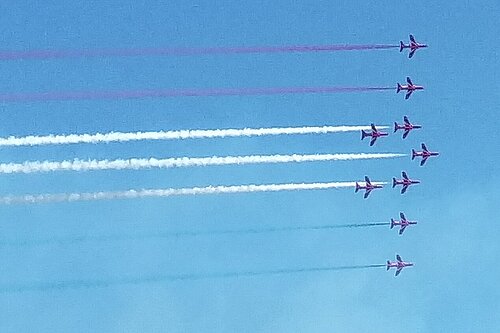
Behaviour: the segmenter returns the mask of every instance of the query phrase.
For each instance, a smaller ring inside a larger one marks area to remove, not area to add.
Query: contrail
[[[335,93],[350,92],[365,92],[376,91],[395,90],[395,87],[287,87],[281,88],[224,88],[214,89],[210,88],[204,89],[174,89],[142,90],[104,91],[70,91],[31,93],[0,93],[0,102],[25,102],[48,101],[85,100],[120,99],[159,98],[166,97],[190,97],[213,96],[238,96],[261,95],[309,94]]]
[[[102,57],[123,57],[146,56],[178,56],[201,55],[247,54],[284,53],[326,52],[366,50],[377,50],[398,48],[400,45],[380,44],[365,44],[363,45],[303,45],[248,47],[216,47],[194,48],[126,48],[104,49],[86,49],[64,50],[37,50],[15,51],[0,51],[0,60],[54,59],[59,58],[79,58]]]
[[[4,163],[0,164],[0,173],[10,174],[13,173],[30,173],[66,171],[120,170],[129,169],[135,170],[157,168],[173,168],[207,166],[236,165],[273,163],[298,163],[320,161],[343,161],[354,160],[394,158],[406,156],[406,154],[392,153],[355,153],[351,154],[319,154],[301,155],[297,154],[289,155],[263,155],[212,157],[186,157],[159,159],[154,158],[144,159],[136,158],[128,159],[106,160],[77,160],[56,162],[50,161],[30,161],[22,163]]]
[[[307,231],[360,228],[365,228],[379,226],[389,226],[390,222],[374,222],[370,223],[346,224],[321,225],[305,226],[268,227],[260,228],[256,227],[247,229],[239,229],[196,231],[158,232],[147,234],[120,234],[96,236],[53,237],[42,239],[6,240],[0,241],[0,246],[24,247],[27,246],[41,246],[50,244],[69,245],[77,243],[92,242],[105,242],[153,239],[160,239],[192,237],[217,236],[244,234],[260,234],[286,232]]]
[[[141,276],[125,278],[118,278],[102,280],[73,280],[46,282],[21,283],[0,285],[0,293],[13,293],[35,291],[51,291],[71,289],[102,288],[113,286],[128,285],[137,285],[166,282],[185,281],[191,281],[211,279],[222,279],[282,275],[319,272],[328,272],[346,270],[351,270],[386,267],[386,264],[372,264],[370,265],[333,266],[298,268],[289,268],[270,270],[243,271],[219,273],[203,273],[183,274],[161,275]]]
[[[363,130],[370,130],[370,126],[308,126],[304,127],[285,127],[263,128],[223,129],[162,131],[148,132],[112,132],[108,133],[55,135],[16,137],[12,136],[4,138],[0,138],[0,146],[27,146],[48,145],[69,144],[86,143],[95,144],[99,143],[122,142],[146,140],[175,140],[190,139],[213,138],[240,137],[287,135],[316,134],[338,133],[347,132],[357,132]],[[380,129],[385,129],[390,128],[387,126],[376,126]]]
[[[188,188],[146,189],[121,191],[97,192],[71,193],[27,195],[15,196],[6,196],[0,197],[0,204],[20,204],[49,203],[66,202],[128,199],[154,197],[161,197],[199,195],[216,194],[245,193],[268,192],[311,190],[318,190],[340,188],[352,188],[356,186],[356,182],[329,182],[325,183],[303,183],[269,184],[259,185],[251,184],[247,185],[217,186],[198,187]],[[372,182],[372,184],[385,185],[387,182]]]

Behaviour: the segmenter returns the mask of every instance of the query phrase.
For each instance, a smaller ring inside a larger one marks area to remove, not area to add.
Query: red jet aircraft
[[[395,276],[398,276],[403,268],[413,266],[414,264],[410,262],[404,262],[400,256],[400,255],[397,254],[396,257],[396,261],[392,262],[388,260],[387,261],[387,270],[388,270],[393,267],[397,268],[396,269]]]
[[[420,44],[415,40],[414,36],[410,34],[409,37],[410,41],[408,45],[406,45],[402,42],[404,41],[400,41],[400,52],[404,51],[403,50],[403,49],[408,48],[410,49],[409,58],[412,58],[416,50],[420,48],[424,48],[429,47],[425,44]]]
[[[407,85],[402,85],[399,83],[397,83],[397,94],[398,92],[406,90],[407,92],[405,96],[405,99],[408,99],[415,90],[423,90],[424,88],[423,86],[415,85],[414,85],[409,77],[407,77],[406,80],[407,81]]]
[[[419,129],[423,127],[420,125],[415,125],[410,123],[407,116],[404,116],[403,121],[404,119],[404,123],[401,125],[399,125],[396,121],[394,124],[394,132],[396,132],[400,129],[404,130],[404,132],[402,138],[405,139],[408,135],[410,131],[414,129]]]
[[[395,179],[397,178],[393,178],[393,182],[392,186],[393,188],[397,185],[402,185],[401,194],[404,194],[407,190],[409,186],[415,184],[419,184],[420,182],[419,180],[415,180],[409,179],[405,171],[402,171],[402,179],[400,180]]]
[[[414,225],[418,223],[415,221],[411,221],[407,220],[403,212],[400,212],[400,216],[401,220],[399,221],[395,220],[391,218],[391,224],[390,228],[393,229],[394,226],[400,226],[399,235],[403,235],[402,234],[406,228],[407,227],[410,225]]]
[[[360,190],[365,190],[364,199],[368,198],[369,195],[373,189],[383,188],[383,186],[382,185],[378,185],[372,184],[368,176],[365,176],[365,185],[359,185],[357,181],[356,184],[355,193],[356,193]]]
[[[421,152],[415,151],[416,150],[412,149],[412,160],[414,160],[416,156],[417,157],[421,156],[422,158],[421,163],[420,161],[420,166],[423,166],[427,160],[430,156],[437,156],[440,154],[437,152],[433,152],[429,151],[424,143],[421,144],[422,151]]]
[[[366,132],[363,130],[361,130],[361,140],[362,140],[366,137],[371,137],[370,146],[373,146],[376,141],[378,137],[387,136],[388,136],[388,133],[378,131],[373,123],[371,125],[371,132]]]

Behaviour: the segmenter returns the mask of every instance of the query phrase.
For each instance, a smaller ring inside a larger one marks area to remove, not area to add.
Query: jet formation
[[[394,121],[394,133],[403,130],[402,139],[406,139],[411,131],[417,129],[421,129],[422,125],[412,124],[407,116],[404,116],[402,125]],[[411,185],[419,184],[421,180],[410,179],[405,171],[402,171],[402,179],[392,178],[392,188],[401,185],[401,194],[404,194]],[[396,92],[406,91],[405,100],[408,100],[415,91],[424,89],[424,87],[413,83],[410,77],[406,77],[406,84],[397,83]],[[417,42],[414,36],[410,33],[409,38],[409,42],[407,45],[402,41],[400,41],[400,53],[405,49],[409,49],[408,58],[412,58],[418,49],[429,47],[425,44],[422,44]],[[408,220],[403,212],[400,212],[400,220],[390,219],[390,230],[399,226],[399,235],[403,234],[407,227],[417,224],[417,221]],[[403,261],[400,255],[396,253],[396,261],[387,260],[386,266],[387,270],[395,267],[395,276],[398,276],[405,267],[410,267],[414,265],[412,262],[407,262]],[[429,157],[434,156],[439,156],[438,152],[429,151],[425,144],[421,144],[422,151],[411,150],[411,159],[413,160],[417,157],[421,157],[420,166],[424,165]],[[378,130],[372,122],[371,127],[371,132],[361,130],[361,140],[367,137],[371,137],[370,146],[373,146],[379,137],[387,136],[389,134]],[[355,192],[361,190],[365,190],[364,198],[367,198],[373,189],[382,188],[382,185],[373,185],[368,177],[365,175],[365,184],[361,185],[356,182]]]
[[[361,130],[361,140],[363,141],[366,137],[371,137],[370,146],[374,145],[379,137],[384,137],[389,135],[389,133],[380,131],[376,128],[375,124],[370,123],[371,131]],[[394,134],[399,130],[403,130],[403,134],[402,139],[406,139],[411,130],[423,128],[421,127],[423,126],[410,123],[410,122],[407,116],[404,116],[403,120],[403,124],[400,125],[396,122],[394,122]],[[429,156],[435,156],[440,155],[435,153]],[[422,156],[421,153],[414,156]]]

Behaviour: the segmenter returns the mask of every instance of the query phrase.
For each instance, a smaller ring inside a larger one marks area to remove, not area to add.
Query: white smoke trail
[[[253,184],[245,185],[221,186],[216,186],[185,188],[149,189],[103,192],[72,193],[52,194],[27,195],[19,196],[8,196],[0,197],[0,204],[52,203],[63,202],[88,201],[141,198],[154,197],[161,197],[214,194],[238,193],[273,192],[285,191],[316,190],[342,188],[350,188],[356,186],[356,182],[329,182],[325,183],[298,183],[257,185]],[[385,182],[372,182],[372,184],[381,185],[385,185]]]
[[[100,143],[121,142],[147,140],[173,140],[186,139],[209,138],[240,137],[279,135],[314,134],[321,134],[370,130],[370,126],[321,126],[317,127],[287,127],[265,128],[225,129],[199,130],[158,131],[156,132],[131,132],[129,133],[117,132],[89,134],[79,134],[34,136],[18,137],[12,136],[5,138],[0,138],[0,146],[26,146],[49,145],[87,143],[96,144]],[[387,129],[389,126],[378,126],[379,129]]]
[[[172,168],[206,166],[234,165],[273,163],[297,163],[319,161],[337,161],[393,158],[405,156],[407,154],[390,153],[355,153],[351,154],[320,154],[300,155],[296,154],[290,155],[263,155],[212,157],[186,157],[159,159],[154,158],[144,159],[135,158],[129,159],[105,160],[77,160],[56,162],[48,161],[30,161],[18,164],[16,163],[4,163],[0,164],[0,173],[28,173],[62,171],[81,171],[104,170],[116,170],[131,169],[136,170],[154,168]]]

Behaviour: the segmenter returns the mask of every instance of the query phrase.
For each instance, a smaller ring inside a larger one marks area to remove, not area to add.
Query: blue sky
[[[0,285],[84,279],[110,279],[165,274],[242,271],[315,266],[383,263],[398,253],[417,264],[396,278],[382,268],[325,273],[191,281],[1,294],[0,328],[2,332],[127,331],[212,332],[347,332],[401,330],[409,332],[496,332],[500,323],[500,291],[498,287],[499,231],[494,219],[499,187],[496,117],[498,101],[498,49],[490,45],[498,39],[498,5],[495,1],[405,2],[387,5],[362,1],[272,1],[237,2],[233,1],[150,1],[142,5],[136,1],[27,3],[20,1],[0,4],[0,36],[5,50],[123,47],[184,47],[396,43],[411,33],[431,47],[418,52],[412,60],[394,50],[301,54],[112,58],[6,61],[0,63],[0,92],[182,88],[394,85],[408,75],[427,88],[407,101],[391,91],[382,93],[151,99],[0,104],[0,136],[183,129],[323,125],[391,124],[406,115],[425,127],[402,141],[399,134],[384,138],[371,148],[356,133],[312,136],[245,138],[116,144],[3,148],[2,163],[46,159],[156,157],[293,153],[406,152],[424,142],[442,154],[422,168],[408,158],[394,160],[196,168],[163,170],[7,175],[0,177],[1,194],[47,193],[197,186],[224,184],[360,180],[365,174],[386,182],[404,170],[423,182],[403,196],[388,187],[364,200],[350,189],[312,192],[267,193],[0,207],[2,218],[0,241],[109,235],[129,235],[188,230],[212,230],[295,225],[338,224],[388,220],[402,211],[420,223],[400,237],[384,227],[361,229],[159,239],[53,244],[26,247],[0,246]]]

